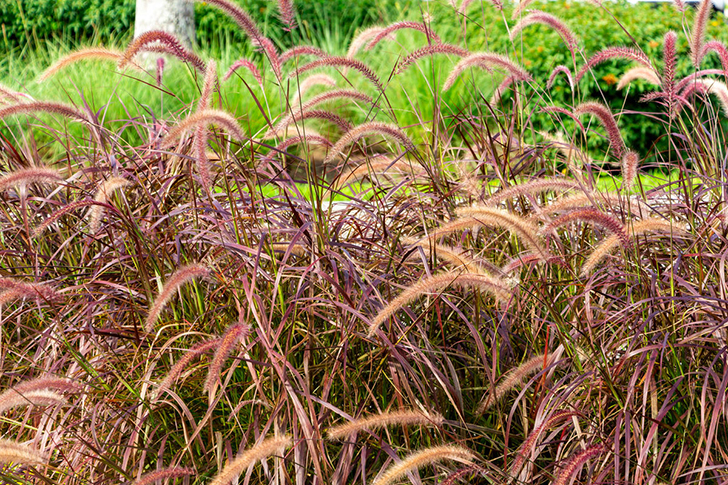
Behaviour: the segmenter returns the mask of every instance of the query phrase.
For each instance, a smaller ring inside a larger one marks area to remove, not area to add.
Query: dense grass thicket
[[[123,45],[50,51],[41,74],[10,64],[0,89],[0,478],[6,483],[73,484],[417,484],[724,483],[728,478],[726,326],[728,320],[726,135],[728,50],[706,0],[693,11],[680,2],[651,11],[671,27],[657,31],[622,14],[630,8],[610,3],[423,2],[404,20],[330,35],[298,21],[305,4],[277,1],[278,38],[231,0],[206,0],[206,6],[238,26],[238,44],[200,53],[188,50],[168,34],[153,31]],[[593,36],[577,18],[604,25],[614,36]]]

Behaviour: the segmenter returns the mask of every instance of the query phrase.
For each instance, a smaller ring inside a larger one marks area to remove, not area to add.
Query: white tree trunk
[[[137,0],[136,4],[134,37],[137,37],[143,33],[152,30],[161,30],[174,35],[185,45],[189,47],[193,47],[195,38],[194,5],[193,0]]]

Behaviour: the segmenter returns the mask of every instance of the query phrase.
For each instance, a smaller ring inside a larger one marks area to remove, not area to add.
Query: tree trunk
[[[195,38],[194,5],[193,0],[137,0],[136,4],[134,37],[137,37],[143,33],[152,30],[161,30],[174,35],[187,47],[193,47]]]

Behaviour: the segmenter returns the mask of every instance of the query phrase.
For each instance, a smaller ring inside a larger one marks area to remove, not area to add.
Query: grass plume
[[[326,157],[325,162],[329,162],[342,153],[345,147],[366,135],[373,134],[379,134],[395,140],[404,146],[410,151],[415,151],[414,144],[405,133],[401,130],[396,125],[373,121],[362,124],[352,128],[343,135],[331,149]]]
[[[200,264],[190,264],[179,268],[169,277],[162,287],[157,297],[151,307],[145,322],[144,328],[147,333],[151,332],[161,312],[166,304],[173,295],[183,284],[187,283],[196,278],[204,277],[209,275],[209,269]]]
[[[467,68],[474,67],[479,67],[488,69],[495,67],[502,69],[519,81],[528,81],[532,80],[531,75],[521,66],[507,57],[503,55],[492,52],[481,52],[471,54],[461,60],[451,71],[443,85],[442,90],[444,92],[450,89],[458,78]]]
[[[499,384],[487,395],[485,399],[478,407],[477,413],[481,414],[501,400],[507,393],[523,383],[526,378],[550,365],[551,355],[538,355],[526,361],[516,368],[510,371],[503,376]]]
[[[347,437],[355,433],[365,430],[372,430],[394,425],[401,426],[421,425],[428,426],[440,426],[443,421],[443,417],[435,413],[426,413],[416,410],[402,410],[398,411],[385,412],[372,416],[356,419],[348,423],[331,428],[328,432],[328,439],[335,440],[339,440]]]
[[[272,455],[281,453],[293,444],[290,437],[273,437],[265,440],[240,454],[217,475],[212,480],[209,485],[228,485],[239,475],[246,469],[257,462],[263,460]]]
[[[467,464],[471,464],[476,457],[474,453],[463,447],[451,445],[431,447],[411,454],[400,462],[392,466],[382,475],[373,481],[373,485],[389,485],[409,472],[430,464],[444,460],[450,460]]]
[[[440,291],[448,287],[463,288],[477,288],[494,296],[496,300],[503,301],[508,300],[512,295],[512,290],[506,282],[496,277],[479,273],[471,273],[456,271],[451,271],[437,274],[423,279],[408,287],[382,309],[372,320],[369,326],[368,334],[371,338],[386,320],[404,306],[421,296]]]

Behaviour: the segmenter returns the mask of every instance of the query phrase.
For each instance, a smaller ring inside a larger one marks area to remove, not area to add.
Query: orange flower
[[[538,53],[542,53],[544,51],[544,47],[539,45],[536,49]]]
[[[603,79],[602,80],[606,82],[610,86],[617,83],[618,79],[614,74],[610,73],[601,78]]]
[[[659,42],[658,42],[654,40],[650,41],[648,45],[649,45],[650,48],[657,48],[659,46]]]

